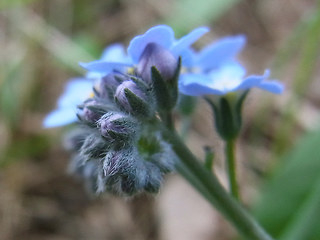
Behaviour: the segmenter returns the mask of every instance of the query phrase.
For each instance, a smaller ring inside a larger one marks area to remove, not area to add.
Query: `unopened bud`
[[[142,90],[143,89],[134,82],[135,81],[130,80],[129,81],[125,81],[117,87],[117,89],[115,95],[116,102],[119,104],[120,108],[121,108],[127,112],[137,116],[141,116],[146,117],[150,116],[152,107],[152,101],[151,97],[149,97],[147,92]]]
[[[136,136],[137,126],[136,121],[135,123],[134,119],[127,115],[120,112],[109,112],[102,117],[99,122],[100,128],[100,132],[103,137],[110,141],[114,141],[116,143],[124,143],[132,139]]]
[[[172,79],[174,77],[178,64],[178,60],[173,56],[171,52],[164,48],[160,45],[156,43],[149,43],[145,48],[140,58],[139,62],[137,66],[137,72],[142,78],[146,82],[150,84],[152,81],[151,67],[156,67],[163,79],[167,81]]]
[[[94,133],[88,135],[84,141],[81,147],[80,152],[80,157],[81,155],[84,161],[88,161],[93,159],[102,157],[106,154],[106,150],[108,150],[110,146],[108,143],[109,142],[104,141],[98,134]]]
[[[117,88],[122,82],[126,80],[125,76],[121,74],[117,73],[110,73],[102,78],[100,84],[100,93],[102,98],[106,98],[112,100],[113,100],[115,92]]]
[[[81,105],[82,111],[79,115],[80,119],[90,123],[94,123],[97,122],[104,113],[105,111],[103,107],[95,100],[93,99],[91,99],[83,103],[82,107]]]

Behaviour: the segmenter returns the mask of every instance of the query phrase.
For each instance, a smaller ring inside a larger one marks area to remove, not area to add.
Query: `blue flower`
[[[182,56],[182,59],[184,59],[184,55],[188,54],[188,50],[190,46],[204,34],[210,30],[208,28],[204,27],[197,28],[178,40],[175,39],[173,30],[168,26],[164,25],[160,25],[150,29],[144,34],[136,37],[132,39],[127,50],[129,58],[124,58],[114,59],[111,61],[107,59],[102,59],[88,63],[80,63],[81,66],[90,71],[101,72],[105,74],[113,71],[114,70],[121,70],[125,68],[131,67],[135,65],[139,62],[141,56],[146,46],[150,43],[154,43],[159,45],[168,50],[176,57]]]
[[[102,72],[88,71],[85,78],[80,78],[72,79],[66,84],[64,92],[60,97],[57,104],[57,108],[46,116],[43,123],[44,127],[48,128],[51,127],[57,127],[69,124],[75,122],[77,119],[76,113],[77,111],[77,106],[81,104],[85,100],[90,97],[95,82],[92,80],[100,80],[104,75]],[[125,51],[123,45],[117,43],[111,45],[105,49],[101,56],[101,60],[112,62],[113,61],[127,61],[128,57],[126,56]]]
[[[212,70],[221,66],[227,63],[234,62],[237,54],[242,50],[245,45],[246,41],[246,36],[242,35],[233,36],[225,37],[219,40],[212,43],[198,52],[195,52],[191,49],[189,50],[187,59],[188,61],[184,64],[186,67],[190,67],[197,70],[199,72],[206,72]]]
[[[224,95],[231,92],[242,90],[247,90],[253,87],[261,88],[261,89],[277,94],[281,94],[284,88],[282,84],[276,81],[266,81],[269,76],[269,70],[265,71],[264,75],[253,75],[245,77],[246,73],[245,68],[238,63],[234,62],[230,62],[223,65],[218,68],[212,70],[207,73],[198,73],[181,75],[179,83],[179,89],[183,94],[193,96],[200,96],[209,94],[218,95]]]
[[[71,80],[66,84],[64,92],[59,98],[57,102],[57,108],[46,116],[43,122],[44,127],[48,128],[51,127],[57,127],[72,123],[76,121],[77,119],[76,113],[77,109],[77,105],[81,104],[85,100],[90,97],[90,95],[92,92],[92,88],[93,84],[91,80],[83,78],[77,78]]]
[[[105,68],[105,71],[100,71],[90,70],[86,75],[87,78],[93,78],[95,79],[103,77],[107,73],[109,73],[115,70],[122,71],[124,67],[126,67],[130,66],[130,58],[126,55],[125,50],[123,45],[118,43],[116,43],[109,46],[104,50],[100,59],[96,61],[91,62],[91,64],[93,64],[103,62],[107,62],[109,63],[108,67]],[[81,66],[87,64],[83,63],[80,63]]]

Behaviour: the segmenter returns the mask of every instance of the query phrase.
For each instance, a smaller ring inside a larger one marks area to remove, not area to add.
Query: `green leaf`
[[[170,95],[166,84],[164,80],[159,72],[155,66],[151,67],[152,76],[153,88],[154,94],[156,98],[158,107],[160,111],[164,111],[168,110],[168,107],[172,105]]]
[[[150,108],[148,104],[149,103],[147,103],[132,92],[127,88],[125,88],[124,91],[126,97],[132,109],[132,114],[145,117],[150,116]]]
[[[320,208],[320,140],[320,131],[316,131],[308,134],[300,141],[292,151],[283,157],[280,162],[283,163],[277,169],[273,176],[266,182],[260,198],[257,203],[253,211],[257,218],[266,229],[270,233],[277,239],[290,240],[313,240],[320,239],[320,224],[319,220]]]

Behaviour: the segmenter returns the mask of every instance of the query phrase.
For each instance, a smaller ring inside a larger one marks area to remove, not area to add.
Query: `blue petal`
[[[179,83],[180,91],[187,95],[198,96],[208,94],[223,95],[231,91],[235,91],[241,83],[243,78],[245,74],[245,69],[239,63],[234,62],[224,65],[217,69],[213,70],[207,74],[185,74],[181,75],[181,79]]]
[[[97,60],[87,63],[79,63],[81,67],[82,67],[92,72],[99,73],[107,74],[114,71],[115,70],[122,71],[122,70],[131,66],[133,65],[131,63],[113,62],[109,62],[102,60]]]
[[[179,85],[179,91],[184,94],[186,95],[193,96],[200,96],[210,94],[223,95],[224,93],[222,91],[208,87],[212,81],[210,77],[208,75],[202,74],[182,74],[181,76],[180,74]]]
[[[66,108],[62,109],[58,109],[53,111],[46,116],[43,122],[43,126],[46,128],[63,126],[74,122],[77,120],[76,111],[74,108]]]
[[[86,75],[87,78],[94,79],[98,79],[111,72],[114,70],[124,70],[122,69],[126,67],[132,65],[131,60],[126,54],[123,45],[117,43],[109,46],[105,49],[100,59],[99,60],[88,63],[80,63],[81,66],[86,69],[89,70]]]
[[[196,55],[195,51],[191,48],[187,49],[186,49],[181,56],[182,66],[187,68],[191,68],[195,66]]]
[[[126,55],[125,50],[123,45],[121,44],[116,43],[109,46],[104,50],[100,59],[100,60],[114,62],[130,63],[130,60],[128,56]]]
[[[174,42],[174,33],[172,29],[168,26],[164,25],[159,25],[148,30],[145,34],[137,36],[131,40],[131,41],[127,50],[129,55],[132,59],[134,63],[138,63],[139,59],[147,44],[153,42],[158,44],[162,46],[167,49],[171,49],[170,48]]]
[[[90,93],[92,93],[93,82],[87,79],[83,78],[76,78],[78,79],[73,79],[68,82],[65,87],[64,93],[59,97],[57,105],[58,105],[58,108],[47,115],[43,123],[44,127],[56,127],[68,124],[73,122],[77,120],[76,113],[77,109],[77,105],[81,104],[85,100],[90,97]]]
[[[227,37],[220,40],[211,44],[200,52],[198,56],[197,63],[204,71],[212,69],[218,67],[228,61],[232,60],[239,51],[244,47],[246,40],[245,36],[241,35],[236,36],[232,37]]]
[[[85,75],[86,78],[93,80],[101,79],[102,77],[106,75],[106,73],[98,72],[88,71]]]
[[[275,94],[281,94],[284,90],[284,85],[281,83],[277,81],[264,81],[266,82],[261,82],[257,87]]]
[[[258,76],[260,75],[252,75],[243,80],[241,83],[235,90],[245,90],[253,87],[257,87],[260,83],[268,78],[270,74],[270,71],[268,70],[266,70],[264,74],[265,75]]]
[[[177,41],[174,44],[170,49],[174,56],[175,55],[177,57],[187,49],[196,41],[202,36],[209,31],[209,28],[205,27],[200,27],[195,29],[188,34]]]
[[[211,83],[207,86],[220,91],[226,93],[234,91],[242,84],[243,78],[245,75],[245,69],[243,66],[236,62],[231,62],[209,72],[209,77],[210,75]]]
[[[68,82],[65,87],[64,93],[60,96],[58,100],[58,104],[57,104],[59,108],[64,108],[73,107],[75,110],[77,105],[82,103],[85,100],[90,97],[90,95],[92,92],[93,82],[90,80],[83,78],[76,78],[78,79],[73,79]]]

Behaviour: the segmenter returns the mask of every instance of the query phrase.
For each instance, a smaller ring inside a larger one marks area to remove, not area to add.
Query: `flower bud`
[[[100,130],[101,135],[105,138],[110,141],[113,141],[117,143],[125,143],[130,140],[134,138],[136,136],[137,126],[136,121],[135,123],[134,119],[127,115],[120,112],[109,112],[102,117],[99,122]]]
[[[174,77],[178,64],[177,59],[173,56],[171,52],[164,48],[160,45],[156,43],[149,43],[145,48],[140,58],[139,62],[137,66],[137,72],[142,78],[146,82],[150,84],[152,82],[151,67],[154,66],[158,70],[162,77],[166,81],[170,80]]]
[[[125,76],[121,74],[117,73],[110,73],[102,78],[100,82],[100,94],[102,98],[106,98],[110,100],[112,100],[114,99],[114,95],[117,88],[122,82],[126,80]]]
[[[118,86],[115,95],[115,99],[118,104],[123,110],[136,116],[148,117],[151,115],[152,111],[152,102],[153,102],[151,98],[148,94],[147,91],[143,91],[141,87],[137,85],[134,81],[130,80],[126,81],[125,81]]]
[[[215,126],[220,137],[226,141],[233,140],[238,136],[241,129],[242,121],[242,114],[241,112],[243,103],[247,95],[248,91],[245,91],[239,96],[231,94],[215,99],[215,101],[209,98],[205,98],[207,102],[208,102],[212,109],[215,122]]]
[[[110,147],[110,144],[107,142],[99,135],[94,132],[94,133],[91,134],[87,136],[82,145],[80,151],[80,155],[84,161],[89,161],[96,158],[100,158],[104,156],[106,153],[106,149],[107,151]]]
[[[81,105],[82,110],[79,115],[78,115],[80,119],[89,123],[93,123],[97,122],[104,113],[104,109],[102,109],[102,105],[100,108],[100,104],[97,101],[93,99],[90,99],[85,102],[84,102],[82,106]]]
[[[126,149],[128,150],[111,151],[107,154],[103,162],[103,171],[100,177],[99,192],[107,191],[115,193],[120,195],[122,194],[131,195],[141,190],[143,186],[142,185],[138,175],[137,174],[136,158],[137,158],[133,149]]]

